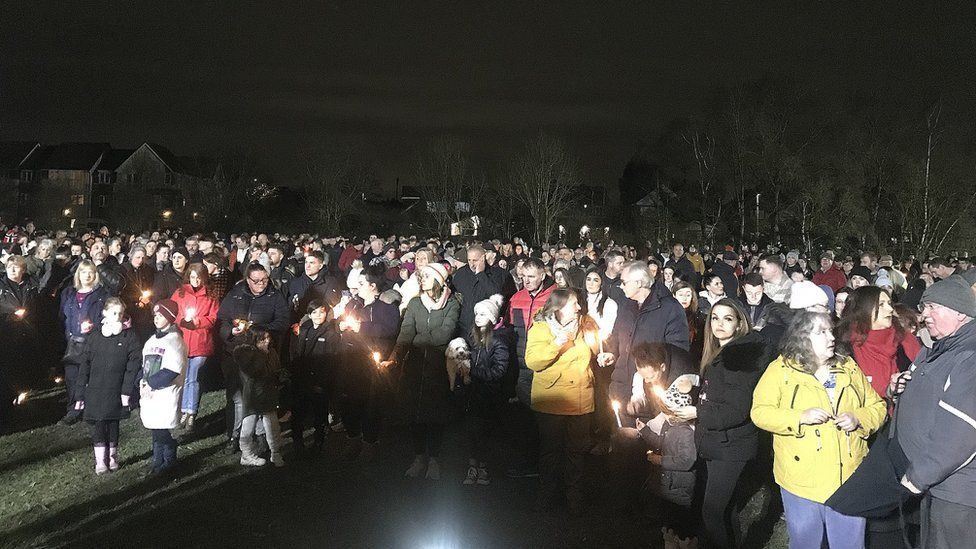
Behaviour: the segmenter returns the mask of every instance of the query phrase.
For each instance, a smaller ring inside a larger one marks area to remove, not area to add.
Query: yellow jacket
[[[536,321],[528,332],[525,356],[526,367],[534,371],[531,392],[531,408],[536,411],[556,415],[579,415],[594,412],[594,378],[589,364],[594,351],[591,345],[593,341],[600,341],[593,336],[598,331],[595,322],[584,316],[581,320],[581,327],[574,341],[568,342],[562,347],[555,346],[553,333],[545,321]]]
[[[853,360],[849,358],[831,370],[836,376],[833,406],[825,388],[813,375],[786,361],[780,356],[768,366],[754,391],[751,417],[756,426],[773,434],[774,474],[776,482],[787,491],[800,497],[820,503],[825,502],[855,470],[868,451],[867,438],[882,426],[886,418],[886,406]],[[831,421],[818,425],[800,425],[801,412],[810,408],[821,408],[834,416],[850,411],[860,422],[860,427],[848,434],[837,428]]]

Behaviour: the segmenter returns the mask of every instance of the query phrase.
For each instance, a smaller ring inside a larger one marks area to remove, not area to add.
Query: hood
[[[727,344],[718,355],[726,369],[733,371],[756,372],[764,370],[770,361],[768,357],[768,344],[759,332],[753,331]]]

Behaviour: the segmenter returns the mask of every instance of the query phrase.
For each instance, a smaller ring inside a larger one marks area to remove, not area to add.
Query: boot
[[[247,440],[247,436],[240,439],[240,445],[241,455],[240,464],[243,466],[254,466],[259,467],[266,464],[266,460],[256,455],[253,446],[253,441]]]
[[[162,470],[169,470],[174,468],[177,463],[177,441],[172,442],[162,446],[163,460]]]
[[[109,470],[113,472],[119,470],[118,455],[118,449],[117,444],[110,444],[109,447],[108,460],[109,460],[108,464]]]
[[[195,420],[196,414],[187,414],[187,418],[185,427],[188,432],[194,431],[195,425]]]
[[[240,439],[233,437],[228,439],[227,445],[224,451],[225,455],[232,455],[240,451]]]
[[[427,470],[427,461],[423,455],[416,455],[414,461],[405,473],[405,476],[409,478],[417,478]]]
[[[102,445],[94,445],[95,471],[96,475],[102,475],[110,471],[107,463],[107,447]]]
[[[178,429],[182,429],[180,430],[186,429],[189,416],[189,414],[185,412],[184,411],[181,415],[179,422]]]

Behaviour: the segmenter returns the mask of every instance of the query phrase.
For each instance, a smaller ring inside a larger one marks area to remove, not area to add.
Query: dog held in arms
[[[471,353],[467,343],[463,338],[456,338],[450,341],[445,351],[447,372],[449,377],[451,391],[453,391],[455,387],[458,375],[460,375],[463,384],[467,385],[471,383]]]

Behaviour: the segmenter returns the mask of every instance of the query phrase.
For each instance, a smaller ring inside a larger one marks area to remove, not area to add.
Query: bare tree
[[[463,141],[453,137],[440,137],[433,140],[419,160],[416,171],[416,177],[420,187],[420,193],[433,224],[431,228],[436,230],[438,234],[449,234],[452,223],[462,222],[476,213],[486,188],[484,174],[477,174],[472,171]]]
[[[559,139],[541,134],[526,144],[525,149],[514,157],[509,174],[510,188],[516,198],[529,212],[535,223],[535,243],[547,242],[551,236],[558,233],[559,220],[574,206],[574,191],[580,186],[582,181],[575,158],[571,157],[563,142]]]
[[[357,148],[350,146],[344,146],[325,152],[308,154],[306,160],[306,172],[308,181],[303,194],[303,198],[314,221],[331,234],[337,232],[348,217],[364,199],[375,181]]]

